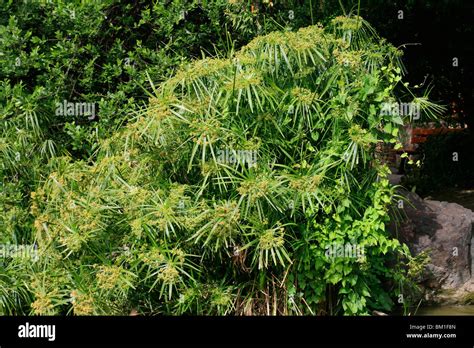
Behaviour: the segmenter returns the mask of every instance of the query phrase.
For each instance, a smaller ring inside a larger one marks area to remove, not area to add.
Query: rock
[[[395,185],[399,185],[403,176],[404,175],[398,174],[390,174],[388,175],[388,179],[390,183],[390,184]]]
[[[471,278],[474,277],[474,243],[474,232],[473,235],[471,239],[470,249],[471,263]],[[474,220],[473,223],[474,225]]]
[[[472,226],[474,219],[474,213],[458,204],[431,200],[424,200],[414,193],[404,192],[409,202],[404,202],[402,210],[406,213],[406,218],[398,228],[399,239],[406,243],[415,255],[428,249],[431,259],[422,285],[427,291],[428,298],[433,302],[440,303],[462,303],[464,298],[471,296],[474,289],[472,273],[474,269],[473,258],[474,252]],[[396,227],[392,225],[392,230]]]
[[[472,277],[471,280],[468,281],[460,287],[456,289],[444,289],[440,291],[432,292],[428,294],[428,300],[434,303],[441,304],[450,305],[461,304],[466,305],[470,305],[474,304],[474,282]]]

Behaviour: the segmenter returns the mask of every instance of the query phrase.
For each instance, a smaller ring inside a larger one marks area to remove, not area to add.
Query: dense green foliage
[[[286,25],[296,28],[310,23],[308,10],[289,1],[270,9],[268,4],[263,4],[257,11],[251,12],[251,3],[246,1],[158,1],[153,4],[147,1],[58,1],[2,1],[0,8],[0,122],[0,175],[1,179],[0,202],[0,231],[5,231],[0,236],[6,242],[18,241],[24,243],[31,242],[33,221],[29,211],[31,206],[30,194],[47,173],[45,166],[51,157],[65,155],[80,159],[87,159],[94,155],[99,139],[110,136],[115,130],[128,122],[130,115],[146,103],[146,90],[151,91],[149,80],[160,82],[170,76],[185,59],[199,58],[204,50],[208,53],[225,52],[246,43],[259,32],[271,31]],[[64,101],[96,103],[97,116],[93,119],[56,114],[56,103]]]
[[[429,115],[434,109],[425,96],[417,99],[402,81],[401,52],[377,36],[373,28],[359,16],[338,17],[326,23],[294,31],[321,16],[289,2],[272,5],[265,1],[251,13],[251,1],[221,1],[205,2],[110,2],[8,2],[0,11],[1,90],[0,169],[0,239],[3,244],[37,244],[38,256],[3,258],[0,262],[0,314],[127,314],[134,309],[141,314],[368,314],[373,309],[389,310],[411,281],[413,271],[401,266],[400,259],[413,262],[406,248],[385,230],[394,193],[386,178],[388,171],[376,158],[376,144],[396,141],[398,130],[409,118],[379,113],[383,103],[395,101],[395,93],[422,104]],[[55,104],[64,100],[97,103],[97,118],[57,115]],[[327,255],[331,247],[356,246],[364,253],[351,256]],[[239,49],[257,34],[264,34]]]
[[[389,266],[388,261],[407,255],[407,250],[385,231],[388,207],[394,193],[384,176],[388,173],[374,158],[376,142],[394,139],[400,117],[379,114],[381,103],[392,100],[392,92],[400,79],[397,50],[386,43],[374,41],[371,27],[359,17],[349,18],[337,17],[327,31],[316,25],[296,32],[274,33],[257,38],[229,58],[207,58],[182,68],[175,76],[156,87],[147,110],[110,138],[102,141],[96,161],[91,165],[64,157],[54,158],[49,165],[50,174],[44,185],[34,193],[35,226],[40,258],[33,266],[31,290],[34,294],[33,314],[61,313],[68,308],[78,314],[126,313],[135,307],[139,313],[189,313],[200,314],[251,313],[317,313],[329,303],[331,313],[364,314],[371,308],[390,308],[399,286],[384,288],[384,282],[403,277],[404,271]],[[364,253],[355,257],[327,256],[330,246],[349,243],[362,247]],[[257,161],[222,161],[220,151],[255,151]]]
[[[2,1],[0,8],[0,94],[1,98],[0,111],[0,239],[3,244],[30,244],[35,241],[31,199],[30,194],[48,175],[47,162],[54,156],[67,155],[74,159],[93,158],[99,139],[107,137],[129,120],[129,115],[146,102],[146,90],[151,90],[149,81],[161,81],[167,78],[184,59],[200,57],[202,50],[226,52],[247,42],[259,32],[267,32],[286,25],[296,27],[309,24],[308,8],[289,1],[271,7],[266,3],[251,11],[251,3],[242,1],[170,1],[151,3],[147,1],[65,1]],[[2,311],[10,313],[19,312],[32,299],[24,285],[29,279],[10,263],[2,263]],[[97,103],[98,115],[94,120],[55,114],[55,103],[65,100]]]

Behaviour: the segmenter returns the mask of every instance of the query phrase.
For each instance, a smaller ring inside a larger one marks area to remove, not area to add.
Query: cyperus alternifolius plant
[[[51,175],[35,195],[36,237],[42,256],[40,268],[63,270],[44,275],[62,277],[61,291],[49,291],[48,310],[59,312],[69,302],[73,312],[101,314],[127,313],[136,308],[140,313],[195,314],[307,314],[326,313],[364,314],[371,310],[390,307],[392,292],[382,285],[402,275],[385,264],[407,254],[407,249],[385,231],[388,207],[394,192],[385,178],[388,170],[377,161],[375,150],[377,143],[396,140],[397,130],[407,119],[381,112],[384,103],[392,101],[400,84],[403,69],[399,50],[377,37],[370,25],[360,17],[337,17],[327,29],[317,25],[290,32],[275,32],[257,38],[230,56],[203,59],[182,67],[174,76],[154,88],[147,110],[132,119],[124,129],[103,141],[95,163],[72,162],[66,157],[51,160]],[[355,257],[327,257],[326,249],[346,244],[363,251]]]

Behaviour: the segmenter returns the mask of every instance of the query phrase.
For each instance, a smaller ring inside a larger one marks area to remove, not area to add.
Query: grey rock
[[[406,216],[399,226],[392,225],[391,229],[397,229],[400,240],[406,243],[415,255],[425,250],[429,250],[431,260],[422,284],[428,292],[432,292],[431,299],[435,302],[446,302],[447,297],[440,295],[444,293],[455,294],[458,298],[466,295],[466,291],[471,291],[472,287],[472,273],[474,269],[474,245],[473,230],[474,212],[458,204],[431,200],[424,200],[414,193],[408,192],[403,192],[410,203],[406,202],[402,210]],[[453,302],[461,302],[457,301],[454,297]]]

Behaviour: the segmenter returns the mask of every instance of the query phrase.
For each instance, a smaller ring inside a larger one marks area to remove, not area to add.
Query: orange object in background
[[[440,127],[438,128],[429,128],[431,129],[423,128],[413,128],[412,130],[411,143],[416,144],[424,143],[430,135],[438,135],[450,133],[454,132],[458,132],[464,130],[464,128],[456,128]]]
[[[424,128],[418,127],[414,128],[411,126],[404,126],[405,131],[403,132],[405,135],[401,141],[403,147],[394,151],[399,154],[400,154],[405,152],[411,154],[417,153],[419,144],[425,143],[430,135],[440,135],[455,132],[460,132],[466,129],[465,127],[459,126],[455,128],[451,128],[446,126],[437,127],[433,125],[425,125],[430,128]]]

